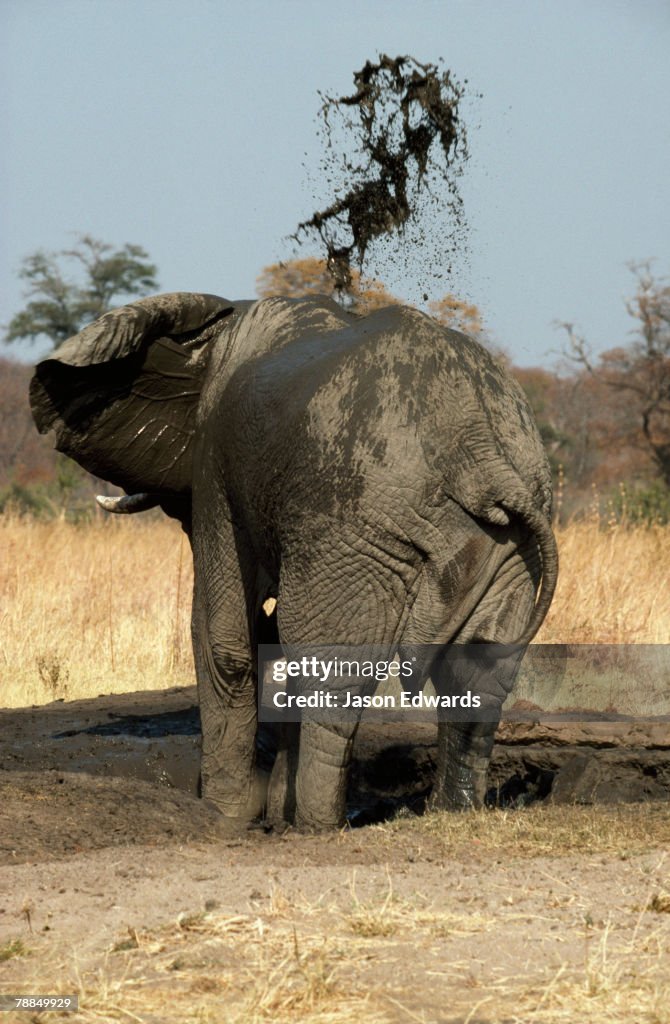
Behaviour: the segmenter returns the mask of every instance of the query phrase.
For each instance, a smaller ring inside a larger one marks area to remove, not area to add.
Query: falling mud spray
[[[321,173],[337,198],[298,226],[294,239],[299,243],[316,238],[325,248],[327,264],[338,293],[345,301],[351,290],[353,264],[362,272],[372,242],[385,242],[381,263],[400,263],[424,283],[450,275],[453,257],[464,249],[467,230],[458,183],[468,156],[467,134],[458,110],[466,89],[441,65],[423,64],[410,56],[389,57],[381,54],[378,63],[367,62],[354,76],[355,93],[337,98],[322,95],[319,132],[325,147]],[[392,241],[398,243],[395,255],[390,250]]]

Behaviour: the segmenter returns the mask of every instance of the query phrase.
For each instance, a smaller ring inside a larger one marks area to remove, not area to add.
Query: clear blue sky
[[[2,240],[0,258],[0,322],[5,323],[22,305],[21,258],[39,248],[58,249],[70,244],[76,231],[116,243],[143,244],[159,267],[161,290],[202,290],[234,298],[251,297],[261,267],[291,252],[284,239],[316,206],[306,166],[314,177],[320,153],[315,134],[318,89],[336,95],[351,91],[353,71],[380,53],[410,53],[423,61],[443,60],[482,97],[468,106],[472,157],[462,186],[471,230],[470,257],[456,265],[446,288],[479,304],[490,332],[522,366],[548,362],[562,340],[551,324],[556,318],[574,320],[599,350],[626,341],[630,325],[622,301],[632,288],[627,262],[655,256],[659,275],[670,272],[670,130],[670,3],[666,0],[403,0],[246,0],[0,0],[2,51],[0,59]],[[426,286],[410,270],[406,279],[387,281],[395,293],[416,301]],[[28,359],[39,350],[14,350]]]

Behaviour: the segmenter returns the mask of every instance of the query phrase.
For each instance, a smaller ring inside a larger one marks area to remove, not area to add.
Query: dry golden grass
[[[61,697],[72,699],[108,693],[191,684],[193,680],[189,627],[192,573],[190,547],[175,523],[159,518],[102,518],[89,525],[73,525],[62,521],[46,522],[0,516],[0,544],[4,553],[0,573],[0,622],[2,630],[0,661],[1,702],[5,707],[38,704]],[[670,527],[601,529],[598,523],[581,523],[558,529],[561,571],[555,602],[537,639],[542,642],[665,643],[670,639],[670,589],[667,585],[667,567],[670,563]]]
[[[60,521],[45,522],[0,516],[0,544],[4,553],[0,573],[0,615],[2,634],[0,657],[1,704],[8,707],[42,703],[59,698],[76,699],[106,693],[189,685],[193,682],[190,636],[191,558],[189,543],[175,523],[162,519],[119,520],[111,518],[80,526]]]
[[[670,526],[630,527],[615,524],[606,526],[597,521],[570,524],[557,530],[560,564],[559,580],[553,604],[536,640],[543,643],[668,643],[670,639],[670,588],[668,584],[668,568],[670,564]]]
[[[499,857],[561,857],[573,855],[613,855],[623,861],[655,849],[670,850],[670,805],[663,801],[633,804],[605,805],[567,805],[537,804],[515,809],[483,809],[461,814],[438,812],[419,817],[402,815],[389,822],[371,827],[375,834],[392,846],[400,840],[404,847],[414,846],[417,859],[429,843],[432,855],[448,859],[465,855],[469,852],[495,853]],[[658,898],[662,904],[666,894],[660,892]]]

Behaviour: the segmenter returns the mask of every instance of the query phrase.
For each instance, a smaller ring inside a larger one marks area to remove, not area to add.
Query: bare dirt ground
[[[491,774],[491,794],[503,807],[462,815],[420,815],[434,765],[434,730],[424,725],[399,735],[390,727],[366,727],[361,734],[349,797],[353,826],[331,836],[271,835],[256,830],[234,840],[222,834],[217,816],[197,796],[198,718],[192,689],[118,696],[0,713],[0,993],[79,994],[80,1010],[68,1018],[85,1021],[208,1022],[487,1022],[670,1022],[670,722],[660,719],[632,722],[613,716],[541,720],[529,711],[502,725]],[[34,1011],[2,1014],[6,1021],[63,1019]],[[270,742],[266,738],[259,757],[261,770],[268,766]]]

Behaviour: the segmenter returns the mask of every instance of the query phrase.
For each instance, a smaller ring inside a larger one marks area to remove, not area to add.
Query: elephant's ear
[[[37,364],[29,389],[33,417],[41,434],[55,429],[57,449],[73,458],[93,474],[121,486],[128,492],[146,491],[184,493],[191,489],[191,452],[196,413],[210,347],[221,331],[221,321],[233,311],[233,304],[222,298],[205,294],[173,293],[143,299],[108,313],[62,344],[52,355]]]

